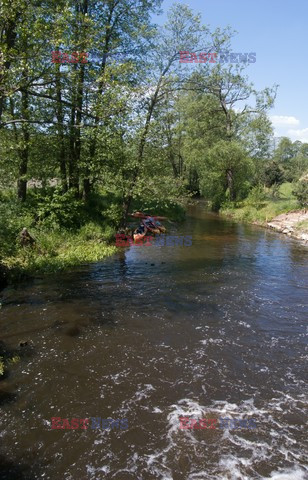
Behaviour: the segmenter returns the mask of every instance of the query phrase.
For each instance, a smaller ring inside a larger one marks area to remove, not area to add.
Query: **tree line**
[[[118,225],[124,225],[134,202],[146,198],[167,203],[188,195],[203,195],[217,211],[227,201],[234,202],[246,197],[255,185],[298,180],[307,169],[308,145],[286,139],[273,151],[273,130],[268,115],[277,94],[277,85],[257,91],[247,76],[248,64],[181,64],[180,51],[207,52],[231,52],[233,32],[229,27],[212,30],[201,22],[201,17],[184,4],[174,4],[168,13],[167,22],[162,26],[156,26],[152,18],[160,13],[160,0],[2,0],[0,22],[1,53],[0,58],[0,167],[2,189],[15,189],[18,202],[25,203],[31,186],[37,182],[47,205],[57,193],[73,205],[76,200],[88,205],[93,196],[103,192],[113,198],[108,208]],[[87,52],[87,62],[53,62],[53,52],[69,54]]]

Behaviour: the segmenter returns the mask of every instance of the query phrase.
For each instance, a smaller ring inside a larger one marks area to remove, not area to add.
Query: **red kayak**
[[[167,220],[167,217],[151,215],[147,215],[142,212],[137,212],[129,214],[129,216],[136,218],[146,219],[147,218],[151,217],[157,220]]]

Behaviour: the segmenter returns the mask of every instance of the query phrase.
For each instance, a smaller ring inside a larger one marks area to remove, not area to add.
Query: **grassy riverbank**
[[[97,261],[115,252],[117,248],[112,245],[115,228],[111,218],[102,215],[102,210],[105,199],[101,197],[94,197],[90,204],[85,206],[81,200],[77,200],[70,194],[62,194],[56,189],[45,191],[29,191],[27,202],[19,203],[11,190],[1,194],[0,203],[0,221],[3,226],[0,232],[0,256],[2,275],[2,283],[18,280],[26,275],[31,275],[37,273],[50,273],[65,269],[86,262]],[[31,245],[21,246],[20,233],[25,227],[35,242]]]
[[[290,183],[284,183],[277,188],[266,189],[266,188],[254,188],[251,193],[244,201],[226,205],[221,209],[220,213],[233,218],[238,221],[240,221],[265,225],[271,220],[281,214],[296,210],[301,208],[292,192],[294,186]]]
[[[103,193],[94,195],[90,202],[86,205],[80,200],[76,200],[70,193],[63,194],[54,189],[46,192],[29,191],[27,201],[23,203],[18,202],[10,190],[0,195],[0,222],[3,227],[0,232],[0,287],[5,285],[9,281],[18,281],[26,275],[33,275],[39,273],[51,273],[69,268],[80,264],[98,261],[116,252],[115,241],[115,235],[121,212],[121,204],[119,199]],[[181,221],[185,216],[185,210],[180,204],[172,203],[155,204],[141,201],[132,206],[132,210],[143,210],[166,216],[174,221]],[[31,245],[22,246],[20,240],[20,234],[23,228],[27,229],[34,241]]]
[[[49,273],[61,270],[86,262],[90,262],[97,261],[115,252],[116,248],[108,243],[106,240],[110,233],[113,239],[113,233],[109,230],[89,223],[76,232],[62,231],[52,232],[48,232],[41,229],[31,228],[31,234],[35,240],[35,245],[21,248],[17,248],[13,254],[4,258],[2,262],[15,276],[24,273],[32,274],[36,272]]]
[[[15,245],[10,254],[2,258],[2,264],[5,268],[8,281],[17,281],[27,275],[33,275],[37,273],[51,273],[62,270],[87,262],[91,262],[98,261],[112,254],[116,251],[116,247],[110,244],[114,236],[113,232],[110,228],[89,223],[77,231],[67,231],[63,230],[55,231],[47,231],[41,228],[30,228],[31,235],[35,240],[35,245],[23,247]]]

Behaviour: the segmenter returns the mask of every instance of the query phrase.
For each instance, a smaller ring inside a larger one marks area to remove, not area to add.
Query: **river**
[[[69,272],[37,278],[1,292],[0,329],[2,347],[20,355],[20,361],[10,366],[8,377],[0,382],[0,478],[7,480],[25,479],[76,480],[169,480],[306,479],[308,475],[305,464],[307,391],[305,374],[307,339],[307,248],[286,237],[259,227],[240,224],[206,212],[201,204],[189,208],[186,221],[180,225],[170,224],[168,234],[192,235],[192,246],[132,246],[101,262],[82,266]],[[90,419],[96,417],[126,420],[125,428],[103,428],[51,429],[51,417]],[[214,418],[253,419],[255,428],[209,428],[181,429],[180,416],[192,418]],[[20,347],[20,341],[29,343]]]

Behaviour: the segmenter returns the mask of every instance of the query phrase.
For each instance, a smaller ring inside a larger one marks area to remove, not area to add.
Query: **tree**
[[[277,86],[275,85],[271,88],[266,88],[258,93],[253,86],[243,74],[244,67],[237,65],[226,68],[219,64],[213,67],[209,75],[209,66],[201,67],[199,71],[192,75],[190,82],[198,86],[199,91],[211,96],[216,99],[217,105],[213,113],[222,113],[222,119],[218,122],[224,126],[224,133],[222,138],[230,142],[236,140],[240,141],[244,145],[242,136],[245,136],[246,150],[249,146],[248,135],[252,136],[254,132],[255,145],[251,145],[251,150],[250,154],[257,152],[256,147],[260,146],[260,139],[264,144],[264,133],[265,139],[269,137],[270,131],[267,125],[267,132],[264,128],[265,119],[265,113],[273,104],[276,94]],[[233,167],[230,167],[225,173],[231,201],[234,197],[233,176],[234,176]],[[262,132],[261,138],[256,137],[257,132]],[[248,103],[254,100],[254,105],[252,106]]]
[[[282,169],[277,162],[273,161],[265,168],[264,175],[264,182],[267,187],[270,187],[275,184],[278,185],[282,184],[284,180],[284,173]]]
[[[123,199],[123,210],[122,225],[126,223],[127,216],[134,194],[142,168],[146,148],[146,144],[154,112],[160,102],[164,99],[166,95],[177,90],[186,82],[187,72],[182,70],[179,61],[180,56],[179,52],[185,50],[197,51],[200,49],[209,53],[214,43],[223,44],[228,36],[226,32],[220,33],[216,32],[210,36],[209,30],[201,24],[200,15],[194,15],[187,5],[175,4],[168,13],[168,20],[166,24],[154,38],[148,59],[147,66],[149,78],[145,76],[141,103],[139,113],[143,113],[144,119],[138,133],[138,142],[135,165],[131,171],[131,180],[129,186],[129,190]]]
[[[252,161],[247,156],[241,145],[234,141],[219,140],[208,152],[204,167],[205,172],[202,176],[201,185],[201,190],[204,196],[212,201],[212,206],[217,211],[225,200],[234,201],[243,198],[247,195],[249,188],[249,181],[253,174],[254,170]]]

